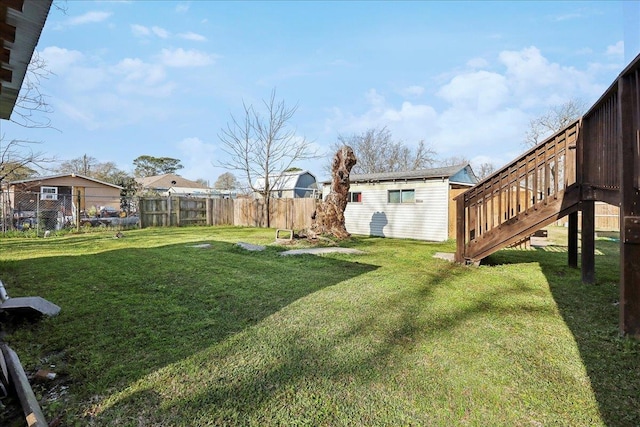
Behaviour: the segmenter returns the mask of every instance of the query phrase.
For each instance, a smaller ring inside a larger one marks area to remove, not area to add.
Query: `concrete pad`
[[[335,253],[358,254],[365,254],[365,252],[355,249],[350,248],[330,247],[326,247],[322,248],[318,248],[298,249],[285,251],[280,253],[280,255],[285,256],[292,255],[309,254],[320,255],[318,254]]]
[[[454,262],[455,258],[455,254],[453,253],[448,253],[436,252],[433,257],[435,258],[442,259],[447,261]]]
[[[248,251],[262,251],[266,249],[266,247],[261,245],[256,245],[244,242],[238,242],[237,245]]]
[[[190,247],[197,248],[209,248],[213,245],[206,243],[205,244],[201,244],[193,245]]]
[[[530,243],[532,247],[540,248],[545,247],[549,245],[549,240],[545,237],[533,237],[533,235],[530,239]]]

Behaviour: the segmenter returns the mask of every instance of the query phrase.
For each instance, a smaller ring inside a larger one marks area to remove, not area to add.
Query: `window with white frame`
[[[408,189],[406,190],[388,190],[388,203],[392,204],[401,203],[415,203],[415,189]]]
[[[41,200],[57,200],[58,198],[58,187],[42,186],[41,189]]]

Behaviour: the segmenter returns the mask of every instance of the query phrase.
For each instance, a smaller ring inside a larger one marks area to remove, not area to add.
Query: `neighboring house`
[[[350,185],[349,202],[345,211],[346,231],[355,234],[400,238],[408,238],[433,241],[442,241],[455,237],[456,214],[454,197],[476,184],[477,179],[469,165],[455,166],[404,172],[350,175]],[[324,187],[323,196],[329,195],[330,181]]]
[[[143,192],[150,192],[160,194],[166,193],[171,188],[187,188],[193,190],[197,189],[200,190],[208,189],[208,187],[200,183],[193,181],[187,179],[175,174],[162,174],[164,175],[159,175],[140,178],[136,178],[136,180],[141,187]]]
[[[269,176],[270,183],[272,186],[272,191],[271,196],[275,198],[316,198],[319,194],[318,186],[315,175],[307,171],[302,171],[284,172],[278,175]],[[263,189],[265,185],[265,178],[258,178],[254,184],[254,188],[259,189]]]
[[[9,182],[4,190],[8,196],[6,208],[11,209],[14,218],[18,220],[25,218],[34,218],[37,212],[47,212],[61,220],[73,217],[79,211],[99,213],[101,210],[120,211],[120,193],[122,187],[77,174],[62,174],[53,176],[41,177]]]

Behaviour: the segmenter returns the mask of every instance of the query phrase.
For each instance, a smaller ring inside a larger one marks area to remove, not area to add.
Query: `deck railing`
[[[543,142],[457,198],[457,244],[456,261],[461,262],[475,262],[508,245],[515,243],[556,219],[569,215],[568,228],[568,265],[577,266],[578,248],[578,209],[582,212],[581,227],[581,266],[583,283],[595,282],[594,202],[600,200],[620,207],[620,330],[640,337],[640,55],[638,55],[583,117]]]
[[[495,239],[496,230],[520,220],[553,201],[557,201],[568,187],[576,183],[576,149],[579,133],[580,121],[575,121],[561,131],[544,141],[458,197],[458,239],[462,239],[464,246],[462,252],[459,244],[458,255],[459,261],[476,257],[474,245],[479,250],[484,250],[486,245],[482,245],[484,239],[492,235],[492,244],[501,245],[500,239]]]

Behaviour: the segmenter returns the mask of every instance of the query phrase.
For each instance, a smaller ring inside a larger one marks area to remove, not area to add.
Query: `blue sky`
[[[412,147],[422,139],[442,157],[465,156],[477,164],[489,160],[499,167],[523,151],[522,140],[530,119],[569,99],[580,99],[590,106],[638,52],[637,34],[625,41],[625,20],[639,9],[616,1],[466,2],[342,2],[86,1],[71,0],[60,2],[67,12],[52,8],[37,48],[54,74],[41,87],[55,111],[49,116],[55,129],[24,129],[4,121],[2,132],[6,138],[42,141],[38,149],[63,161],[87,154],[102,162],[113,161],[124,171],[133,171],[132,160],[141,155],[179,158],[185,167],[178,173],[187,178],[215,181],[225,170],[214,165],[227,155],[221,150],[218,135],[232,115],[242,115],[242,102],[258,104],[275,88],[280,99],[299,108],[292,121],[299,135],[310,139],[326,157],[298,164],[323,178],[329,147],[341,135],[361,132],[369,128],[387,126],[395,138]]]

